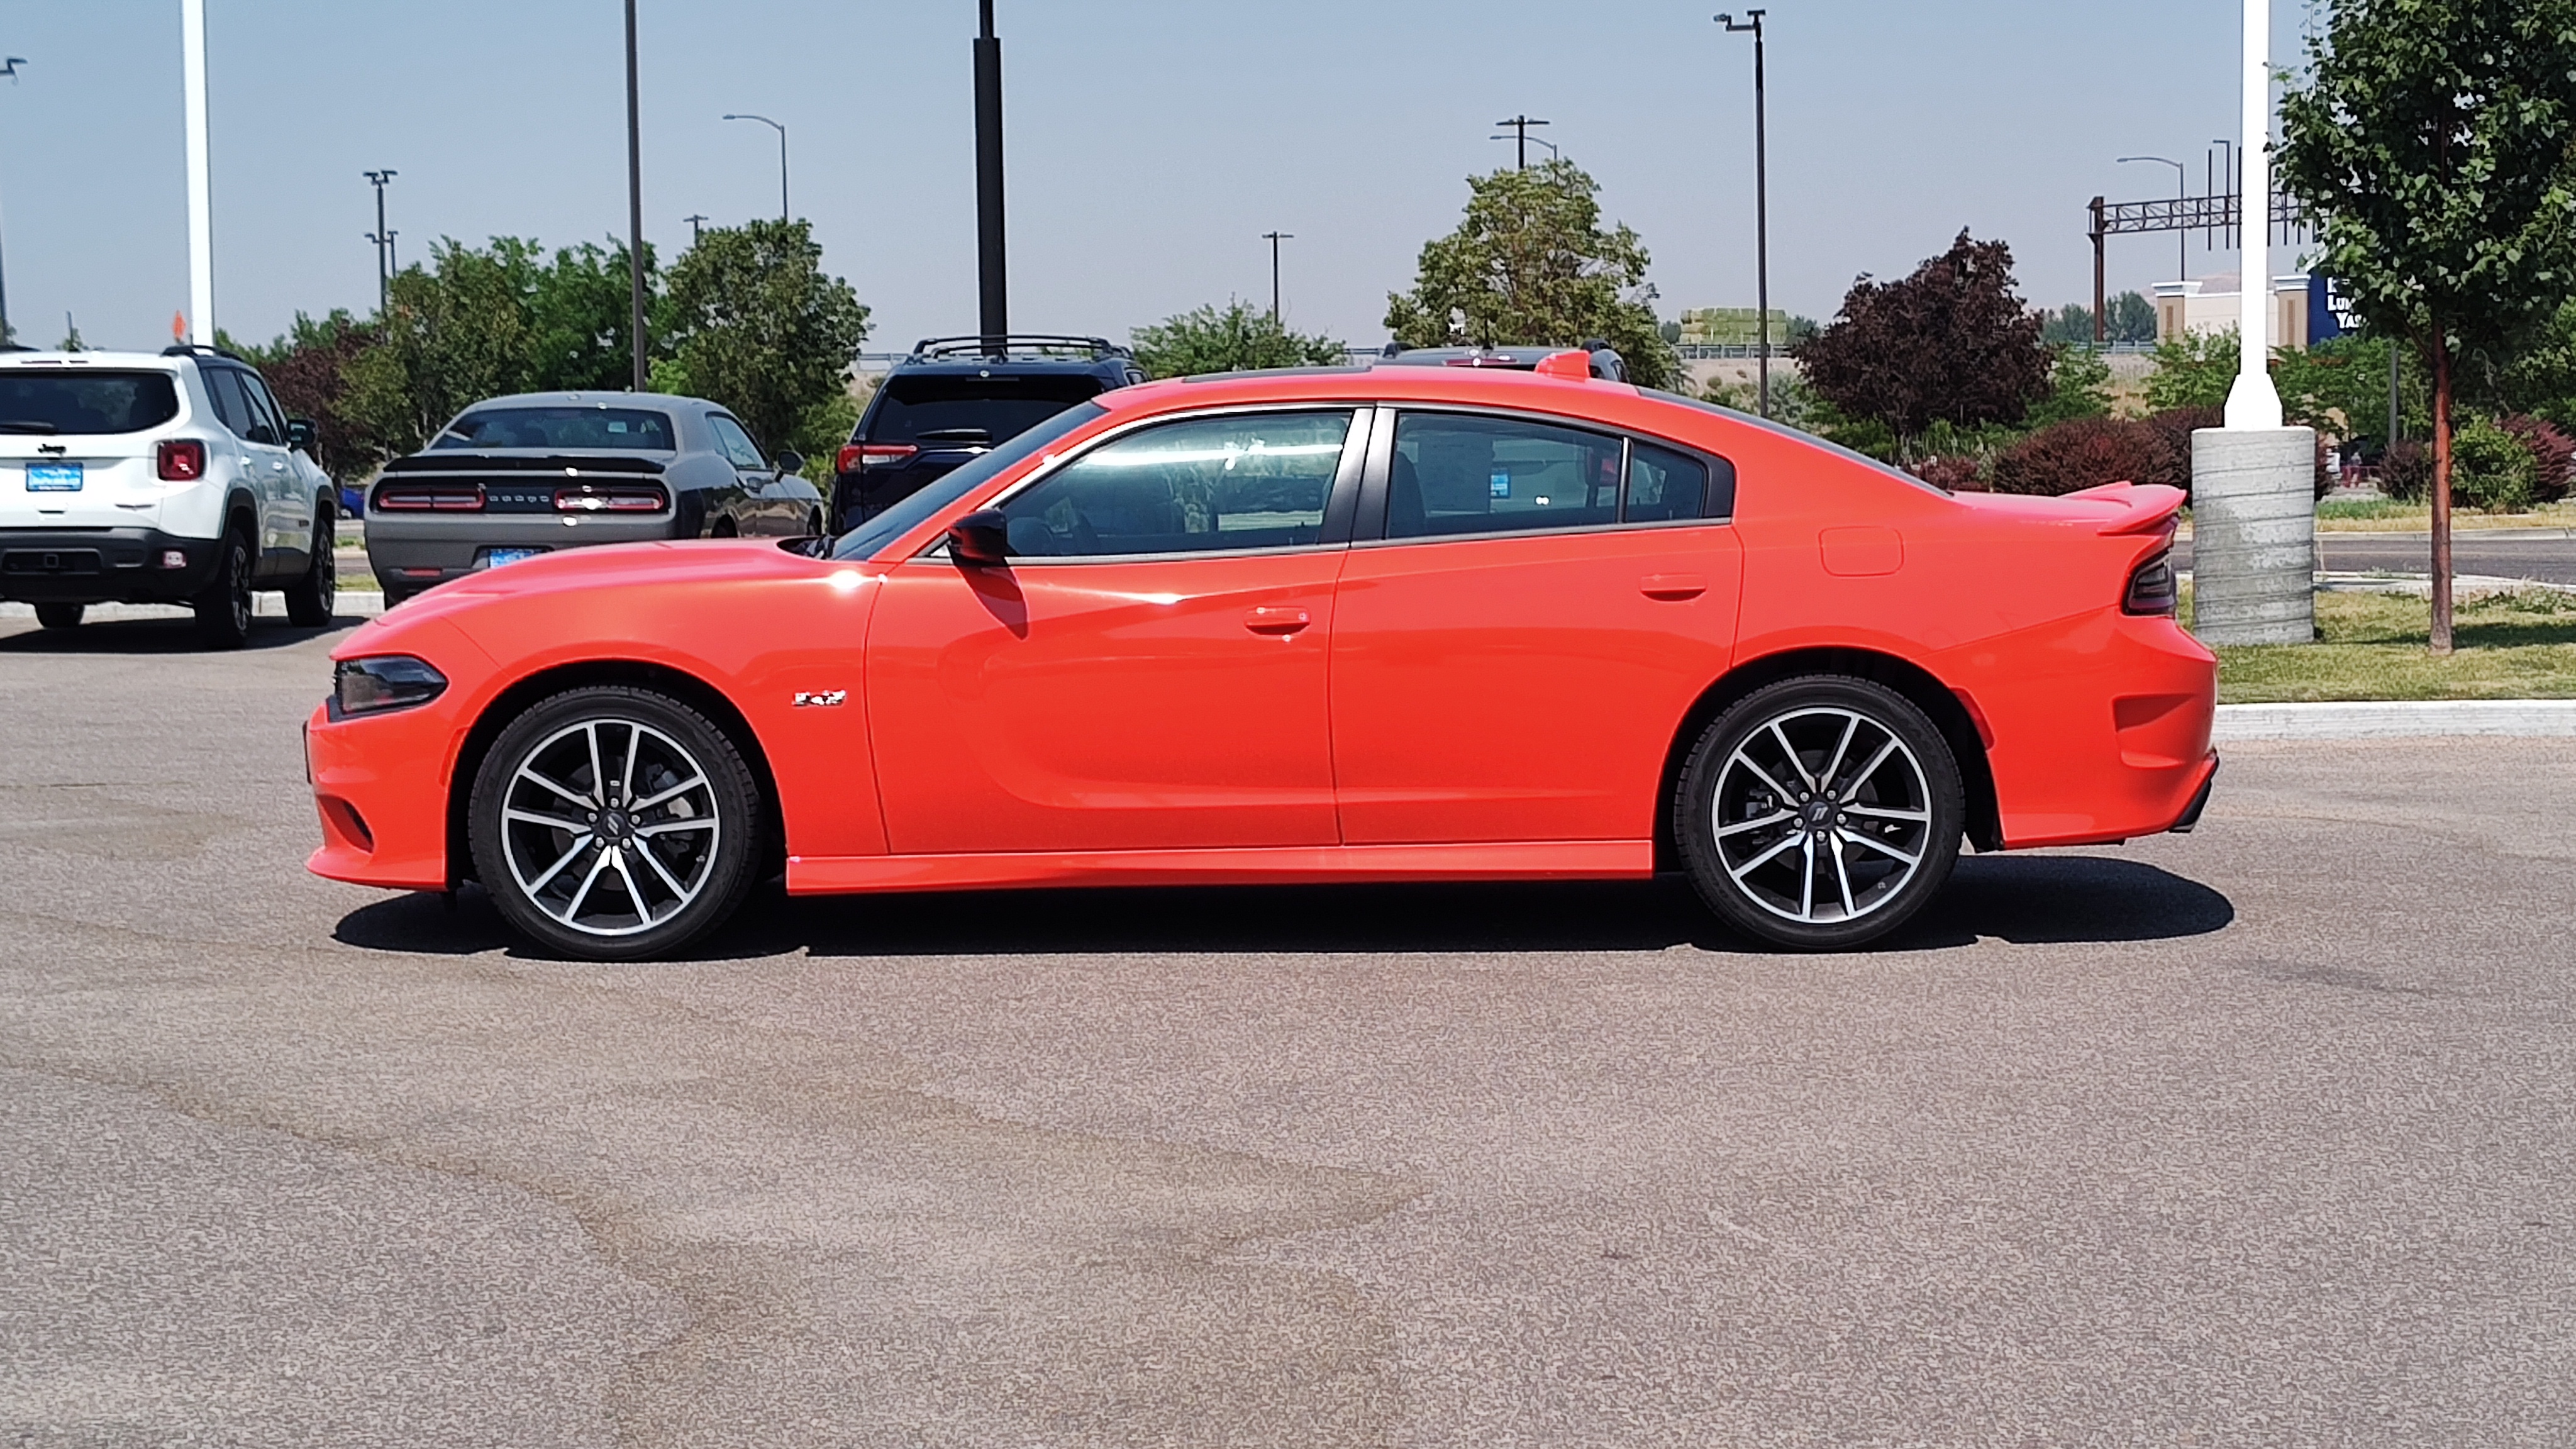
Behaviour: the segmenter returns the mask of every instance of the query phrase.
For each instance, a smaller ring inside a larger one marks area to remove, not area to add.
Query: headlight
[[[334,701],[338,714],[353,715],[387,711],[419,705],[434,699],[446,688],[448,680],[425,661],[410,656],[384,656],[341,661],[336,665]]]

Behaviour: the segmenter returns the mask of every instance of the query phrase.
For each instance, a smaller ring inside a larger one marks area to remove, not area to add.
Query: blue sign
[[[2312,271],[2308,276],[2307,345],[2311,347],[2359,329],[2359,319],[2351,314],[2348,304],[2332,280],[2320,271]]]

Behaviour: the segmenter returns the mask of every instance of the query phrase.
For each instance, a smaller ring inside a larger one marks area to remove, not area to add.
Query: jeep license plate
[[[77,462],[30,462],[26,468],[26,489],[32,492],[66,492],[81,491],[84,483],[84,464]]]

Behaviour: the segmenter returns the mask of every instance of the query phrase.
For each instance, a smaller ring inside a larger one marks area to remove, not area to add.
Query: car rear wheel
[[[192,601],[197,635],[206,648],[235,649],[247,644],[252,619],[251,558],[248,540],[239,530],[227,533],[219,546],[214,573],[203,590]]]
[[[86,605],[79,602],[39,602],[34,605],[35,614],[41,628],[51,630],[65,630],[78,627],[83,619]]]
[[[643,689],[605,685],[573,690],[538,703],[504,728],[478,770],[468,808],[472,855],[478,876],[507,922],[545,950],[585,959],[643,959],[670,953],[714,929],[737,910],[751,886],[761,847],[757,786],[740,753],[720,729],[684,703]]]
[[[1940,890],[1955,864],[1963,830],[1964,799],[1958,767],[1941,733],[1917,707],[1891,689],[1857,678],[1818,676],[1776,682],[1734,704],[1709,725],[1692,752],[1675,801],[1675,829],[1696,888],[1714,912],[1739,931],[1793,949],[1830,950],[1852,948],[1898,929]]]
[[[285,608],[290,622],[301,627],[324,627],[333,623],[336,603],[336,539],[333,519],[328,509],[318,510],[307,571],[284,591]]]

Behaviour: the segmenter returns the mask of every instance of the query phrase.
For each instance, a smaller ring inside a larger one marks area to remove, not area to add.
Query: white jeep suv
[[[253,589],[283,590],[289,620],[310,627],[331,622],[336,593],[332,483],[310,457],[311,424],[287,419],[257,372],[234,356],[207,348],[174,347],[162,353],[0,351],[0,599],[31,602],[44,628],[74,628],[90,602],[152,602],[190,605],[205,644],[239,648],[249,633]]]

